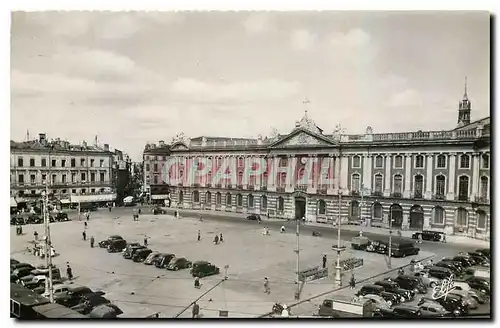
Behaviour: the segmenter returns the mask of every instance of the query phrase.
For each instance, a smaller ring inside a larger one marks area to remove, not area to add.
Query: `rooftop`
[[[108,144],[104,144],[102,147],[97,145],[90,145],[84,141],[80,144],[72,144],[68,141],[59,138],[48,140],[45,134],[41,133],[38,139],[30,140],[21,142],[10,140],[10,149],[24,150],[45,151],[53,150],[51,151],[61,151],[84,152],[109,152],[110,150]]]

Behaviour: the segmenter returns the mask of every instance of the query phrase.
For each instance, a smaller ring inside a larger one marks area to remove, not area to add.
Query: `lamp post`
[[[361,198],[360,209],[360,229],[359,236],[361,237],[363,232],[362,229],[362,224],[365,222],[363,216],[363,211],[365,204],[364,200],[364,196],[365,192],[369,192],[369,189],[365,188],[364,185],[365,184],[361,184],[360,194]]]
[[[52,264],[52,248],[50,235],[50,231],[49,222],[50,224],[48,206],[49,190],[48,185],[52,178],[51,173],[51,163],[50,154],[51,156],[52,146],[49,150],[48,163],[48,176],[45,182],[44,203],[44,207],[43,211],[44,215],[45,241],[45,251],[46,265],[48,269],[48,282],[47,284],[50,302],[54,303],[53,287]]]
[[[389,238],[388,257],[388,268],[391,269],[392,267],[391,261],[392,255],[392,212],[390,209],[389,222]]]
[[[337,231],[337,244],[336,249],[334,246],[333,248],[337,253],[336,273],[335,274],[335,285],[338,287],[342,286],[341,275],[341,269],[340,264],[341,252],[344,248],[341,248],[340,240],[341,232],[341,204],[342,192],[343,191],[339,190],[338,195],[338,210]]]

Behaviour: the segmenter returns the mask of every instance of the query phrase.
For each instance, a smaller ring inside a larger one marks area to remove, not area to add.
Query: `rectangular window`
[[[71,167],[76,167],[76,159],[72,158],[71,161]]]
[[[414,197],[417,198],[422,198],[423,196],[423,176],[421,175],[416,175],[414,181]]]
[[[94,167],[94,164],[95,160],[94,159],[90,159],[90,167]]]
[[[95,182],[95,173],[90,173],[90,178],[91,182]]]
[[[446,156],[444,155],[438,155],[437,160],[437,168],[446,168]]]
[[[442,197],[444,197],[445,193],[446,182],[446,178],[445,177],[440,175],[436,177],[436,195]]]
[[[244,166],[244,162],[243,158],[238,158],[238,167],[243,167]]]
[[[92,188],[91,191],[91,193],[95,193],[95,188]]]
[[[72,189],[72,194],[76,194],[76,189]]]
[[[395,176],[394,177],[394,194],[396,194],[401,195],[402,191],[403,184],[403,180],[401,175],[397,175]]]
[[[42,158],[41,161],[41,165],[42,167],[46,167],[47,166],[47,162],[46,158]]]
[[[353,174],[352,177],[352,183],[351,190],[354,192],[359,192],[360,188],[360,175],[358,174]]]
[[[403,168],[403,160],[402,156],[399,155],[395,157],[394,167],[399,169]]]
[[[104,165],[104,161],[102,158],[100,161],[100,167],[103,167]]]
[[[488,199],[489,198],[488,195],[489,195],[488,191],[489,187],[488,184],[489,180],[487,177],[483,176],[480,181],[480,197],[484,200]]]
[[[45,183],[46,181],[46,174],[42,174],[42,183]]]
[[[466,154],[462,155],[461,154],[460,161],[460,168],[464,169],[468,169],[470,166],[470,159],[469,155],[464,155]]]
[[[153,177],[153,182],[154,184],[158,184],[158,177],[159,176],[155,175]]]
[[[485,154],[483,155],[482,156],[482,168],[485,169],[489,169],[489,164],[490,160],[489,155]]]
[[[86,174],[85,173],[81,173],[81,180],[82,182],[86,181]]]
[[[424,168],[424,156],[420,155],[417,155],[415,158],[415,168]]]
[[[383,166],[383,157],[381,156],[377,156],[375,159],[375,167],[378,168],[382,168]]]
[[[158,172],[158,165],[159,164],[155,163],[153,165],[154,172]]]
[[[30,167],[35,167],[35,160],[36,159],[32,158],[30,160]]]
[[[58,175],[54,174],[52,176],[52,184],[55,184],[57,181],[57,176]]]
[[[51,165],[52,167],[56,167],[56,160],[54,159],[51,160]]]
[[[105,180],[105,174],[104,173],[100,173],[100,182],[104,182]]]
[[[86,159],[82,158],[80,160],[80,166],[83,167],[85,166],[85,160]]]
[[[31,176],[30,174],[30,182],[31,184],[35,184],[36,182],[36,175],[32,174]]]
[[[355,168],[360,168],[361,166],[361,157],[356,155],[352,159],[352,167]]]
[[[19,167],[23,167],[23,159],[24,158],[20,157],[18,159],[18,165]]]
[[[71,173],[71,182],[74,183],[76,182],[76,173]]]
[[[66,165],[66,160],[62,159],[64,160],[61,160],[61,167],[65,167]]]
[[[150,170],[150,164],[146,164],[146,172],[149,172]]]
[[[374,187],[374,191],[377,193],[382,193],[383,189],[383,176],[379,174],[378,174],[376,175],[375,176]]]
[[[66,174],[63,174],[62,176],[62,180],[61,178],[63,184],[66,183]]]

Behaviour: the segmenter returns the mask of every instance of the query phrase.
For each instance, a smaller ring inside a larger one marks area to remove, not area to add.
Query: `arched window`
[[[360,189],[360,175],[356,173],[352,175],[351,186],[352,193],[353,192],[359,193]]]
[[[212,199],[211,199],[212,197],[210,192],[208,190],[206,193],[205,199],[205,203],[207,204],[211,204]]]
[[[421,175],[416,175],[414,179],[414,197],[417,198],[422,198],[423,196],[423,176]]]
[[[178,196],[179,202],[178,200],[179,204],[181,204],[183,203],[183,191],[179,191],[179,198]]]
[[[422,155],[417,155],[415,158],[415,168],[424,168],[424,156]]]
[[[323,200],[319,200],[318,203],[318,215],[325,215],[326,213],[326,202]]]
[[[286,178],[287,174],[284,172],[282,172],[279,176],[279,187],[285,187],[286,185]]]
[[[229,205],[230,207],[231,203],[231,195],[232,194],[228,193],[226,195],[226,205]]]
[[[393,186],[393,188],[394,194],[399,196],[402,194],[403,184],[403,180],[402,175],[398,174],[393,177],[394,188]]]
[[[213,183],[212,178],[212,173],[210,170],[207,174],[207,181],[206,183],[210,185]]]
[[[379,194],[383,192],[383,176],[380,174],[376,174],[374,180],[374,192]]]
[[[437,168],[446,168],[446,156],[442,154],[441,154],[437,156]]]
[[[468,169],[470,166],[470,159],[469,155],[464,154],[460,156],[460,168],[463,169]]]
[[[437,198],[444,198],[445,194],[446,186],[446,177],[443,175],[438,175],[436,178],[436,194]]]
[[[300,168],[298,172],[297,173],[297,185],[307,185],[307,182],[305,174],[305,168]]]
[[[360,168],[361,166],[361,160],[360,156],[356,155],[352,158],[352,167],[355,168]]]
[[[221,201],[222,203],[221,199],[222,197],[220,192],[217,192],[216,195],[216,205],[221,205]]]
[[[456,217],[456,226],[461,227],[466,227],[468,223],[468,213],[466,209],[462,208],[458,208],[457,210]]]
[[[268,173],[266,172],[264,173],[263,173],[262,177],[262,181],[261,185],[263,186],[267,186],[268,182]]]
[[[445,212],[443,208],[439,206],[435,206],[432,213],[433,217],[433,224],[438,225],[444,225],[445,221]]]
[[[248,194],[248,208],[253,208],[254,206],[254,196],[250,194],[249,196]]]
[[[193,191],[192,195],[193,199],[194,204],[195,203],[199,203],[200,201],[199,192],[197,191]]]
[[[237,184],[240,185],[244,184],[243,183],[243,172],[239,171],[241,172],[238,172],[237,180]]]
[[[383,217],[383,208],[381,204],[379,203],[375,203],[373,206],[373,220],[380,221],[382,221]]]
[[[459,192],[458,199],[461,200],[467,201],[468,200],[469,192],[469,177],[467,176],[460,176],[459,179]]]
[[[395,156],[394,164],[394,168],[401,168],[399,169],[403,168],[403,159],[401,155],[396,155],[398,156]]]
[[[482,200],[486,200],[490,197],[488,197],[489,193],[488,191],[489,187],[488,183],[489,181],[488,177],[484,176],[482,176],[480,180],[480,196]]]
[[[283,211],[284,209],[284,199],[282,197],[278,197],[277,202],[277,210],[279,211]]]
[[[243,204],[243,196],[240,194],[238,194],[237,197],[237,206],[242,206]]]
[[[255,186],[256,184],[256,176],[253,174],[249,176],[248,179],[248,185],[251,186]]]
[[[481,210],[477,211],[477,229],[486,229],[486,222],[487,216],[485,212]]]
[[[263,195],[261,198],[260,207],[262,210],[266,210],[267,208],[267,196]]]
[[[376,155],[375,162],[375,168],[383,168],[383,156],[379,155],[377,157]]]
[[[359,220],[360,218],[360,211],[359,202],[355,200],[354,200],[351,202],[350,213],[351,220]]]

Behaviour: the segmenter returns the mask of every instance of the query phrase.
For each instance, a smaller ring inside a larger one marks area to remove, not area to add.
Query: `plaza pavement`
[[[271,236],[262,236],[262,225],[241,227],[231,223],[206,220],[201,222],[196,218],[183,217],[176,219],[169,215],[142,214],[138,222],[132,221],[132,216],[122,212],[101,210],[92,214],[86,237],[94,236],[97,242],[115,234],[121,235],[129,242],[142,242],[145,235],[149,237],[150,248],[156,251],[173,253],[180,257],[185,257],[192,261],[207,260],[218,266],[222,274],[201,279],[202,289],[195,289],[188,269],[172,272],[123,259],[120,253],[108,254],[105,249],[90,248],[89,241],[82,241],[83,222],[72,216],[75,221],[51,224],[51,237],[58,256],[52,260],[65,276],[66,261],[71,264],[75,277],[74,283],[106,292],[106,297],[125,311],[122,317],[141,318],[157,312],[163,317],[173,317],[224,277],[224,266],[228,264],[228,280],[202,298],[199,302],[202,314],[206,317],[219,317],[219,310],[229,311],[229,317],[256,317],[270,311],[274,302],[294,304],[296,257],[294,251],[296,243],[296,235],[271,232]],[[320,265],[322,254],[327,254],[330,262],[337,256],[331,248],[337,242],[330,239],[301,235],[300,242],[300,270]],[[11,227],[11,257],[23,262],[42,264],[45,260],[37,259],[25,251],[28,241],[32,240],[34,230],[43,235],[43,225],[26,225],[23,236],[15,236],[15,227]],[[383,255],[348,250],[344,256],[352,256],[364,258],[364,267],[354,271],[358,280],[384,272],[387,268]],[[334,289],[333,280],[329,277],[305,285],[302,290],[301,300]],[[268,277],[271,289],[270,296],[263,293],[263,277]],[[214,246],[213,239],[216,233],[223,233],[225,242]],[[393,259],[393,267],[407,264],[412,257],[404,259]],[[430,257],[431,253],[421,251],[417,258]],[[202,235],[201,243],[196,241],[198,229]],[[190,307],[181,317],[191,317]],[[312,307],[302,310],[312,315]]]

